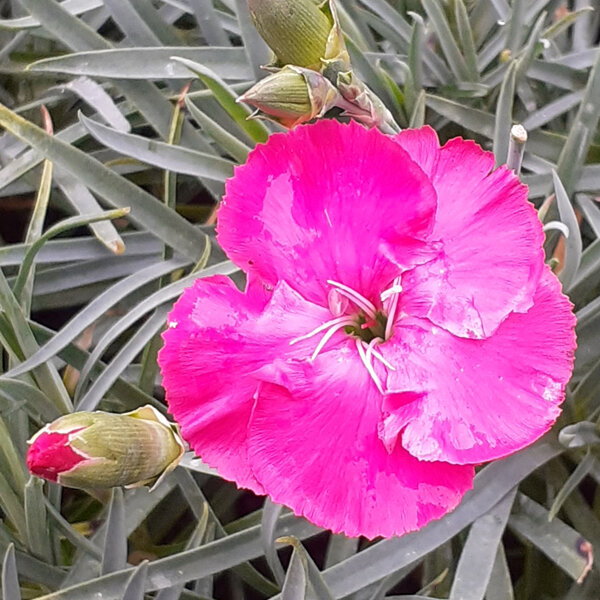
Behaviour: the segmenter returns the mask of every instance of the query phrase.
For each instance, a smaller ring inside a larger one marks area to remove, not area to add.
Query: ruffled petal
[[[296,352],[300,358],[310,356],[312,340],[290,346],[292,339],[318,326],[327,318],[328,312],[305,301],[283,281],[271,292],[251,286],[247,293],[240,292],[228,277],[217,276],[198,280],[178,300],[169,316],[169,327],[163,336],[165,344],[158,357],[170,412],[181,426],[183,436],[206,463],[218,469],[222,476],[258,493],[263,493],[262,485],[256,480],[248,465],[246,449],[247,427],[261,380],[254,374],[275,358],[294,357]]]
[[[322,354],[312,363],[288,363],[280,366],[278,384],[266,383],[261,387],[250,423],[248,453],[252,470],[274,501],[285,505],[320,526],[351,536],[363,535],[368,537],[400,535],[418,529],[434,519],[439,518],[456,506],[467,489],[471,488],[474,472],[473,467],[419,461],[398,444],[392,452],[387,451],[377,434],[381,405],[381,396],[369,378],[352,345],[341,345]]]
[[[417,267],[403,277],[403,310],[409,314],[429,318],[437,325],[460,337],[483,338],[490,336],[510,312],[524,312],[529,309],[543,268],[543,231],[535,210],[527,200],[527,189],[507,167],[503,166],[493,171],[494,161],[492,153],[483,151],[475,142],[455,138],[439,149],[435,132],[427,128],[401,132],[395,139],[421,167],[430,178],[439,199],[433,238],[443,241],[443,249],[437,259]]]
[[[218,239],[228,256],[246,272],[252,272],[273,285],[280,279],[286,280],[306,298],[324,305],[328,293],[327,279],[348,285],[372,301],[374,290],[382,290],[393,281],[401,268],[407,268],[430,258],[431,249],[422,243],[432,231],[436,205],[435,193],[426,176],[399,145],[376,129],[368,130],[355,123],[344,125],[334,121],[324,120],[309,126],[300,126],[285,134],[275,134],[251,153],[246,164],[236,169],[235,177],[227,182],[226,194],[219,212]]]
[[[502,323],[493,336],[485,340],[460,339],[425,320],[407,318],[399,323],[393,339],[378,348],[397,369],[388,372],[387,383],[389,389],[397,393],[385,400],[380,435],[389,445],[395,436],[401,435],[401,444],[414,456],[424,460],[442,460],[457,464],[478,463],[500,458],[531,444],[550,428],[559,414],[566,384],[571,375],[575,345],[574,318],[569,300],[561,293],[560,284],[550,270],[546,269],[535,294],[533,307],[526,313],[513,313]]]

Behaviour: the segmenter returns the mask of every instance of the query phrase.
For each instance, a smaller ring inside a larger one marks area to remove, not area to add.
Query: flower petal
[[[266,145],[259,146],[251,153],[246,164],[236,169],[235,177],[227,182],[226,195],[219,213],[218,240],[230,257],[245,271],[252,271],[273,285],[282,278],[309,300],[325,305],[328,289],[326,280],[334,280],[348,285],[373,302],[373,289],[385,289],[398,273],[398,265],[405,267],[425,260],[423,253],[431,252],[417,242],[426,239],[432,230],[436,204],[435,192],[422,171],[399,145],[376,129],[368,130],[355,123],[344,125],[334,121],[324,120],[309,126],[300,126],[285,134],[272,135]]]
[[[382,438],[389,444],[392,436],[401,434],[401,444],[413,455],[424,460],[442,460],[458,464],[477,463],[500,458],[531,444],[550,428],[559,414],[566,384],[571,374],[575,344],[574,319],[569,300],[561,293],[559,281],[547,268],[536,292],[532,308],[526,313],[513,313],[502,323],[493,336],[485,340],[474,340],[459,338],[423,320],[409,318],[398,324],[394,339],[378,348],[397,370],[388,372],[387,385],[390,390],[410,393],[402,403],[400,395],[386,400]]]
[[[312,363],[289,363],[283,367],[280,379],[287,386],[266,383],[261,389],[250,423],[248,447],[249,460],[253,471],[275,502],[281,503],[320,526],[351,536],[363,535],[368,537],[400,535],[417,529],[453,509],[473,483],[473,467],[418,461],[399,445],[390,453],[377,436],[381,397],[351,345],[343,345],[322,354]]]
[[[494,161],[492,153],[483,151],[475,142],[455,138],[439,149],[435,132],[427,127],[421,130],[403,131],[395,138],[428,175],[437,193],[438,205],[433,238],[443,240],[443,249],[437,260],[418,266],[403,277],[403,310],[409,314],[428,318],[441,327],[460,337],[484,338],[491,335],[510,312],[524,312],[529,309],[543,268],[543,231],[535,210],[527,200],[527,189],[507,167],[503,166],[493,171]]]
[[[59,474],[74,468],[79,464],[85,461],[86,457],[77,452],[69,445],[70,439],[70,435],[46,430],[42,430],[36,436],[28,450],[27,457],[27,466],[31,473],[37,476],[56,482]]]
[[[252,285],[246,293],[240,292],[228,277],[218,276],[197,280],[178,300],[169,316],[169,327],[163,335],[165,345],[158,356],[170,411],[181,427],[183,436],[206,463],[218,469],[222,476],[258,493],[264,492],[249,468],[246,453],[247,427],[260,381],[254,374],[275,358],[296,353],[303,357],[310,356],[312,340],[290,347],[290,340],[322,323],[327,317],[328,311],[307,303],[282,281],[273,292],[258,288],[263,284]]]

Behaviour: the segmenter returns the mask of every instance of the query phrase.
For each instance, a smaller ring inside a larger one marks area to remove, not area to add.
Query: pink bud
[[[31,438],[27,459],[27,464],[32,474],[65,486],[85,489],[156,484],[177,465],[185,449],[176,425],[169,423],[164,416],[149,405],[128,413],[116,414],[99,411],[95,412],[77,412],[63,416],[41,429]]]
[[[86,458],[73,450],[69,444],[70,440],[70,434],[61,432],[53,433],[43,431],[35,440],[29,448],[27,455],[27,465],[31,473],[37,476],[51,481],[56,482],[59,474],[70,470],[80,463]]]

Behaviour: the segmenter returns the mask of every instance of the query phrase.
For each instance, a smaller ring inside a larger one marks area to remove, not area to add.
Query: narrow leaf
[[[108,513],[101,570],[101,574],[104,575],[123,569],[127,563],[127,534],[125,528],[125,508],[123,498],[123,492],[121,488],[114,488]]]
[[[21,296],[36,256],[46,242],[53,237],[84,225],[99,221],[121,218],[129,214],[129,208],[123,208],[111,211],[107,211],[94,215],[88,215],[68,218],[61,221],[49,229],[32,244],[26,253],[18,273],[17,278],[13,287],[13,292],[18,299]]]
[[[516,533],[530,542],[573,579],[577,581],[587,570],[587,559],[578,551],[582,539],[579,533],[558,519],[548,522],[549,512],[539,504],[520,492],[516,504],[516,510],[509,520],[509,525]]]
[[[244,163],[246,161],[250,148],[235,136],[231,134],[212,119],[186,96],[185,104],[191,115],[198,124],[222,149],[240,163]]]
[[[0,269],[0,303],[11,325],[23,356],[28,357],[34,354],[39,348],[27,321],[2,271]],[[51,363],[41,365],[35,369],[34,376],[39,386],[53,403],[61,414],[72,411],[72,404],[60,377],[55,368]]]
[[[469,492],[458,507],[439,521],[434,521],[418,532],[409,534],[399,538],[382,541],[323,572],[324,578],[336,598],[341,598],[374,582],[424,556],[445,541],[449,540],[466,526],[489,510],[527,475],[562,451],[559,445],[546,439],[521,452],[487,466],[476,475],[473,491]]]
[[[52,553],[48,528],[46,509],[44,500],[43,485],[42,480],[32,476],[29,480],[25,487],[25,511],[27,538],[27,544],[32,554],[48,563],[52,563]]]
[[[134,335],[123,345],[113,359],[96,379],[92,385],[77,405],[77,410],[88,411],[96,410],[99,403],[127,367],[142,350],[146,345],[165,325],[167,314],[171,311],[171,306],[164,306],[157,309],[151,317],[147,319]],[[80,380],[84,379],[81,373]],[[81,390],[83,386],[77,388]]]
[[[275,547],[275,542],[274,534],[283,506],[274,503],[267,497],[263,506],[261,522],[262,531],[261,536],[265,556],[277,583],[281,586],[286,577]]]
[[[501,86],[496,109],[493,144],[496,166],[507,163],[510,134],[512,126],[512,117],[515,88],[516,67],[516,63],[512,62],[507,71]]]
[[[87,154],[52,136],[0,105],[0,124],[13,134],[39,151],[57,166],[69,172],[93,191],[104,197],[109,203],[120,208],[131,207],[131,219],[144,227],[184,255],[194,259],[199,257],[198,251],[203,235],[183,218],[163,206],[152,196],[134,184],[118,175],[95,160]]]
[[[71,174],[57,169],[54,179],[60,189],[79,214],[92,214],[101,212],[102,208],[96,199],[86,186]],[[93,222],[88,224],[89,228],[100,242],[114,254],[119,255],[124,253],[126,249],[123,239],[113,224],[109,221],[103,221]]]
[[[261,70],[261,66],[269,63],[270,54],[270,50],[257,31],[252,21],[247,3],[247,0],[235,0],[235,10],[240,29],[241,36],[244,43],[244,48],[248,57],[248,61],[253,69],[255,79],[260,79],[264,74]]]
[[[75,393],[76,398],[80,397],[87,380],[95,365],[115,338],[149,312],[180,295],[186,287],[190,285],[195,278],[218,274],[228,275],[239,269],[228,260],[206,269],[200,273],[190,275],[152,294],[140,303],[132,310],[113,325],[100,339],[81,371],[77,389]],[[89,401],[91,405],[98,400],[97,391],[103,389],[106,382],[115,380],[108,375],[97,384],[94,394]],[[118,364],[114,364],[114,371],[118,370]]]
[[[450,593],[449,600],[483,600],[498,552],[501,546],[502,539],[517,491],[515,487],[494,507],[484,515],[480,517],[473,523],[462,551]]]
[[[454,8],[457,28],[465,62],[472,81],[479,81],[480,79],[477,63],[476,49],[473,34],[466,7],[463,0],[454,0]]]
[[[128,581],[125,588],[122,598],[122,600],[144,600],[144,590],[148,572],[148,561],[143,561],[136,569]]]
[[[62,4],[63,9],[74,15],[80,15],[90,11],[94,10],[103,6],[103,0],[65,0]],[[0,30],[4,29],[9,30],[20,30],[37,28],[41,25],[40,21],[30,15],[26,17],[20,17],[12,19],[0,19]]]
[[[77,318],[72,320],[66,325],[32,356],[5,375],[13,377],[26,372],[44,363],[57,354],[70,343],[74,341],[84,330],[98,319],[117,303],[133,292],[141,288],[148,283],[164,275],[187,265],[187,261],[176,259],[159,264],[154,264],[139,271],[122,280],[99,295],[77,314]],[[0,378],[0,391],[2,388],[2,382]]]
[[[219,76],[203,65],[196,62],[181,57],[173,56],[172,59],[188,68],[193,73],[203,82],[206,87],[212,91],[218,101],[240,128],[256,142],[265,142],[268,137],[269,132],[265,125],[256,120],[248,120],[250,113],[248,109],[237,102],[237,95]]]
[[[297,553],[306,572],[308,581],[318,600],[334,600],[334,597],[323,577],[310,555],[306,551],[300,541],[296,538],[292,536],[286,536],[276,540],[281,543],[287,543],[292,545],[295,553]]]
[[[283,584],[281,595],[281,600],[305,600],[306,596],[307,581],[307,577],[304,565],[297,550],[294,549]]]
[[[170,57],[177,56],[199,63],[219,74],[224,80],[245,81],[251,80],[253,75],[242,48],[223,48],[174,46],[155,48],[125,48],[75,52],[66,55],[39,60],[29,65],[27,69],[33,72],[61,73],[79,76],[100,77],[114,79],[152,80],[171,79],[181,79],[188,80],[190,76],[189,69]]]
[[[514,600],[514,594],[511,577],[509,570],[503,545],[498,545],[498,551],[493,566],[485,596],[486,600]]]
[[[564,289],[568,290],[575,277],[581,261],[582,251],[582,241],[578,222],[572,205],[568,197],[564,187],[557,173],[552,171],[556,199],[561,220],[568,228],[569,234],[565,242],[565,262],[559,274],[559,278],[563,285]]]
[[[574,489],[576,489],[583,480],[596,466],[596,458],[590,448],[584,457],[579,463],[576,468],[571,474],[563,486],[556,495],[549,512],[548,517],[550,521],[557,515],[566,499]],[[600,442],[600,438],[596,437]]]
[[[82,76],[61,85],[49,89],[58,89],[72,92],[96,111],[105,121],[110,126],[120,131],[126,132],[131,130],[128,120],[123,115],[111,97],[101,85],[88,77]]]
[[[569,135],[558,160],[557,173],[564,186],[567,194],[571,194],[580,175],[589,149],[600,118],[600,103],[596,101],[600,96],[600,52],[598,52],[595,63],[590,73],[583,97],[576,116],[570,127]]]
[[[2,573],[2,596],[3,600],[21,600],[21,593],[18,579],[14,545],[10,544],[3,558]]]
[[[187,174],[222,182],[233,175],[233,166],[231,162],[219,157],[140,136],[133,134],[121,132],[89,119],[80,113],[79,117],[80,121],[93,137],[103,144],[123,154],[155,166],[175,172]]]
[[[423,7],[427,13],[434,28],[445,56],[452,71],[457,79],[465,79],[472,82],[474,74],[470,72],[465,61],[453,36],[442,6],[440,3],[434,0],[422,0]]]

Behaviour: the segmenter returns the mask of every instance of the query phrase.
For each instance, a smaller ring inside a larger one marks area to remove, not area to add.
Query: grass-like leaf
[[[478,77],[477,70],[473,73],[467,65],[453,36],[447,19],[444,13],[442,5],[432,0],[423,0],[423,6],[428,15],[437,34],[438,39],[446,57],[449,66],[457,79],[464,79],[468,81]]]
[[[240,163],[245,163],[250,149],[246,144],[230,133],[207,115],[187,96],[184,103],[191,115],[198,124],[224,151]]]
[[[502,538],[516,494],[516,488],[514,488],[487,513],[476,520],[471,527],[460,558],[451,590],[449,600],[483,600],[499,549],[502,543]]]
[[[307,584],[307,575],[298,551],[294,549],[283,584],[281,595],[281,600],[303,600],[306,598]]]
[[[524,537],[537,547],[570,576],[575,581],[585,574],[587,566],[587,559],[578,551],[581,543],[581,534],[574,530],[558,519],[549,522],[548,518],[549,512],[540,505],[525,495],[520,493],[517,499],[516,510],[509,520],[509,526],[519,535]]]
[[[496,166],[506,163],[508,156],[509,141],[512,124],[513,103],[515,91],[515,86],[517,65],[514,61],[509,67],[501,86],[497,106],[494,128],[493,149],[496,161]]]
[[[101,574],[107,574],[125,568],[127,561],[127,537],[125,534],[125,509],[123,499],[123,492],[119,487],[113,490],[111,501],[109,506],[107,519],[101,570]]]
[[[572,193],[576,180],[580,174],[600,118],[600,106],[596,100],[600,95],[600,52],[598,52],[595,63],[590,73],[583,98],[574,121],[571,126],[569,135],[558,160],[557,173],[568,193]]]
[[[557,204],[562,223],[567,226],[569,235],[565,241],[565,261],[559,276],[566,290],[568,288],[575,277],[581,261],[582,249],[582,241],[578,222],[573,207],[568,197],[564,187],[557,173],[553,171],[552,173]]]
[[[101,195],[110,203],[120,208],[131,207],[131,219],[147,228],[166,243],[178,250],[185,256],[195,259],[199,258],[198,249],[202,240],[202,234],[178,215],[159,204],[157,200],[134,184],[119,176],[86,154],[55,137],[50,136],[42,130],[0,105],[0,124],[13,134],[32,146],[43,154],[55,164],[77,177],[92,190]]]
[[[80,121],[93,137],[105,145],[121,153],[170,171],[187,174],[216,181],[224,181],[233,174],[233,165],[230,161],[212,155],[154,140],[128,133],[121,132],[96,122],[80,114]]]
[[[260,121],[249,119],[250,112],[246,107],[236,102],[237,94],[216,74],[206,67],[194,61],[189,60],[182,57],[175,56],[171,58],[189,69],[189,71],[197,76],[213,93],[218,101],[240,128],[243,131],[255,142],[265,142],[270,132]]]
[[[275,540],[274,533],[283,507],[272,502],[267,498],[263,507],[262,517],[261,521],[263,550],[272,573],[280,587],[287,578],[279,559],[275,545]]]
[[[2,596],[4,600],[21,600],[21,593],[18,579],[15,556],[14,546],[11,544],[6,551],[3,558],[2,569]]]
[[[52,549],[50,543],[50,539],[47,533],[48,528],[47,515],[43,490],[43,481],[37,478],[32,476],[25,487],[25,509],[27,540],[27,544],[32,554],[42,559],[47,563],[52,563]]]
[[[58,73],[82,76],[140,80],[147,79],[181,79],[188,80],[190,76],[189,70],[170,57],[176,56],[197,62],[218,73],[225,80],[249,80],[252,76],[245,54],[241,48],[191,48],[183,46],[172,47],[111,49],[83,52],[76,52],[66,55],[39,60],[29,65],[28,70],[36,72]]]

